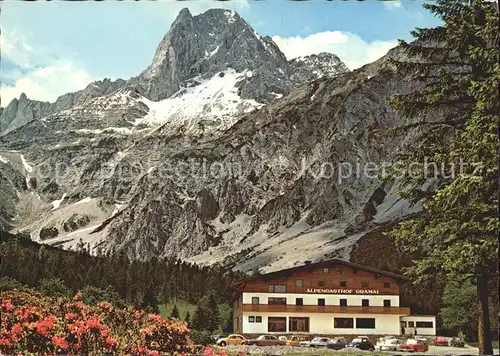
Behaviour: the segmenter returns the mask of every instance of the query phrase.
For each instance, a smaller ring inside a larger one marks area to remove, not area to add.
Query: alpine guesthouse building
[[[314,263],[307,263],[301,266],[252,277],[234,283],[234,332],[245,334],[285,334],[289,333],[302,334],[335,335],[388,335],[413,334],[415,327],[419,335],[435,335],[435,316],[417,317],[410,316],[410,308],[400,306],[400,283],[406,278],[401,275],[336,259]]]

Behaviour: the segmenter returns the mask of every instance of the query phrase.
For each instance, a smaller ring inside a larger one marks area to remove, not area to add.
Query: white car
[[[322,337],[317,337],[312,340],[311,341],[308,346],[311,347],[327,347],[328,343],[332,339],[328,338]]]
[[[404,343],[406,341],[393,337],[389,337],[391,338],[380,338],[375,346],[375,349],[381,351],[398,351],[400,350],[399,345]]]
[[[312,341],[300,341],[299,344],[300,347],[309,347],[309,346],[311,342]]]

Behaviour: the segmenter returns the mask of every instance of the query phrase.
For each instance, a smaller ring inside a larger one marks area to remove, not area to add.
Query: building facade
[[[406,335],[414,335],[414,334],[427,336],[428,335],[436,335],[436,317],[427,315],[411,315],[409,316],[405,316],[401,318],[401,322],[402,330]]]
[[[396,274],[336,259],[315,263],[308,263],[301,266],[252,277],[244,281],[238,281],[234,286],[234,324],[235,332],[246,334],[287,333],[334,335],[377,335],[386,334],[399,335],[402,331],[401,317],[410,316],[410,308],[400,306],[400,284],[404,277]]]

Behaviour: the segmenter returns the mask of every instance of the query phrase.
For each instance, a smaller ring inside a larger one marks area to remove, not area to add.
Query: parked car
[[[455,347],[465,347],[465,340],[463,338],[459,338],[453,337],[450,341],[450,346]]]
[[[345,348],[348,342],[346,339],[342,338],[333,338],[335,339],[330,339],[330,340],[327,344],[327,348],[331,349],[338,350]]]
[[[248,345],[267,346],[286,345],[286,341],[282,340],[280,340],[277,336],[271,335],[261,335],[256,339],[252,339],[246,340],[245,344]]]
[[[322,337],[316,337],[309,343],[309,347],[327,347],[328,343],[330,340],[330,338]]]
[[[404,343],[399,345],[399,349],[402,351],[421,352],[427,352],[428,350],[428,346],[427,342],[421,339],[415,340],[417,339],[409,339]]]
[[[372,351],[375,349],[373,344],[369,338],[362,336],[364,337],[359,337],[354,339],[347,344],[346,346],[347,348],[351,347],[357,348],[363,350],[368,350]]]
[[[434,337],[433,343],[434,345],[439,346],[448,346],[448,341],[445,337],[441,337],[439,336],[435,338]]]
[[[377,344],[385,342],[385,340],[390,339],[396,339],[396,337],[394,336],[384,336],[378,339],[377,340]]]
[[[309,338],[305,336],[292,336],[286,341],[286,345],[293,346],[301,346],[300,343],[303,342],[307,342],[307,346],[309,346]]]
[[[377,350],[384,351],[384,350],[389,351],[399,351],[399,345],[405,343],[405,340],[399,339],[395,337],[383,337],[385,338],[380,338],[375,346],[376,351]]]
[[[304,347],[309,347],[309,346],[311,342],[311,340],[303,340],[305,341],[300,341],[299,344],[299,346]]]
[[[212,335],[213,340],[216,341],[222,338],[224,338],[228,336],[230,334],[214,334],[216,335]]]
[[[216,341],[216,345],[222,346],[223,347],[227,345],[244,345],[246,341],[246,338],[241,335],[237,334],[230,334],[230,335],[224,338],[220,338]]]

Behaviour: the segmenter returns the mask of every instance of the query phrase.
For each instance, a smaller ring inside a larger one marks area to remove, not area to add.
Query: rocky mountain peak
[[[138,76],[128,80],[118,79],[113,81],[108,78],[90,83],[87,87],[79,91],[62,95],[53,103],[44,103],[28,99],[24,94],[19,100],[25,104],[19,104],[17,100],[0,112],[0,134],[5,134],[33,120],[84,105],[89,105],[96,98],[110,95],[122,88],[132,88],[147,99],[156,102],[171,98],[179,98],[188,91],[194,96],[203,93],[204,97],[211,96],[217,86],[223,85],[226,89],[210,107],[218,112],[229,103],[235,103],[236,110],[223,110],[224,114],[232,117],[230,122],[235,122],[236,116],[249,110],[274,101],[288,94],[294,87],[323,76],[334,76],[349,70],[334,54],[323,54],[305,57],[309,60],[289,61],[269,36],[262,37],[242,18],[235,11],[222,9],[212,9],[193,17],[186,7],[179,14],[158,46],[150,66]],[[166,122],[172,114],[172,110],[168,110],[168,115],[160,114],[163,119],[157,120],[158,114],[152,114],[155,123]],[[186,116],[182,109],[185,106],[175,103],[175,116],[179,117]],[[225,80],[217,79],[229,73]],[[203,108],[202,117],[207,114]],[[207,103],[200,102],[201,107]],[[223,121],[217,120],[227,126]]]
[[[192,15],[189,10],[188,8],[183,8],[179,13],[173,23],[174,24],[187,20],[192,19]]]
[[[169,97],[181,88],[181,83],[196,76],[210,77],[219,72],[231,68],[240,73],[247,70],[255,70],[263,67],[265,72],[276,72],[281,68],[282,76],[286,76],[288,70],[287,59],[270,38],[263,38],[255,32],[251,26],[234,11],[221,9],[211,9],[202,14],[192,17],[188,10],[182,10],[158,46],[151,65],[137,78],[137,82],[141,83],[143,88],[143,94],[150,99],[156,101]],[[247,94],[247,98],[266,100],[264,91],[260,89],[260,93]],[[267,100],[272,99],[268,95]]]
[[[348,67],[343,63],[337,55],[327,52],[320,52],[322,53],[295,58],[289,61],[292,71],[291,77],[295,80],[304,80],[308,81],[324,77],[331,77],[349,71]]]

